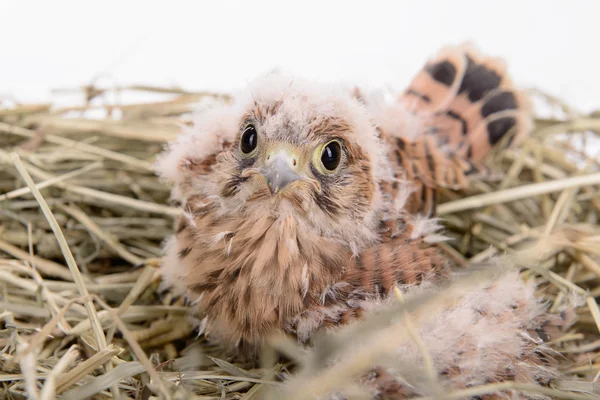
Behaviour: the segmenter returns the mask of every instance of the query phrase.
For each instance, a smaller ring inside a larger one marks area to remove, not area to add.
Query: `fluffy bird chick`
[[[182,202],[183,215],[178,221],[175,235],[168,243],[162,269],[165,281],[188,299],[210,337],[241,353],[255,354],[269,334],[280,330],[305,342],[321,327],[338,327],[361,317],[366,309],[388,297],[395,286],[447,280],[450,264],[431,243],[441,239],[434,219],[436,188],[463,188],[471,177],[485,175],[488,171],[478,163],[494,144],[520,137],[529,125],[529,105],[522,94],[513,88],[500,62],[479,56],[466,46],[445,49],[422,69],[406,91],[392,104],[379,104],[354,96],[346,89],[272,75],[259,79],[229,104],[201,113],[195,125],[169,146],[156,165],[162,177],[174,183],[173,196]]]

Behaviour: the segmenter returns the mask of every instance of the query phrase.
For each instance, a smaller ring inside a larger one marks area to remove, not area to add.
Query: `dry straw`
[[[462,193],[445,192],[439,209],[452,240],[439,246],[462,267],[506,252],[522,263],[524,277],[536,279],[539,293],[557,311],[575,298],[584,298],[575,326],[552,344],[566,355],[559,359],[564,376],[549,387],[528,386],[514,382],[494,383],[454,392],[442,392],[429,355],[407,311],[443,299],[426,297],[419,305],[401,302],[395,310],[403,324],[384,318],[370,320],[368,329],[359,324],[318,343],[312,353],[307,353],[287,338],[272,338],[261,363],[235,362],[203,337],[198,337],[181,301],[160,288],[156,267],[161,257],[161,242],[169,235],[179,211],[169,200],[169,189],[155,178],[150,167],[163,142],[174,137],[192,110],[228,100],[227,96],[165,88],[133,87],[116,89],[157,92],[166,98],[154,103],[121,105],[104,103],[105,89],[85,87],[85,104],[59,108],[50,104],[0,105],[0,372],[1,398],[63,399],[103,398],[242,399],[285,396],[299,399],[341,390],[348,398],[364,398],[367,394],[355,384],[355,377],[366,371],[382,352],[402,334],[414,341],[426,362],[421,375],[431,383],[433,398],[462,398],[500,392],[539,394],[557,398],[584,399],[600,397],[600,312],[595,298],[600,295],[600,173],[598,153],[589,155],[579,150],[599,138],[600,114],[581,115],[547,95],[534,94],[555,108],[555,115],[538,119],[536,127],[521,147],[497,153],[490,165],[504,173],[498,182],[478,182]],[[328,367],[316,362],[334,354],[344,354],[347,364]],[[351,347],[358,340],[374,345],[366,351]],[[277,364],[277,352],[286,354],[291,363]],[[105,118],[89,118],[91,113],[104,112]]]

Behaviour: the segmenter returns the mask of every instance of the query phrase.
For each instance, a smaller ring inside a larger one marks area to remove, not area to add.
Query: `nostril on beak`
[[[297,158],[280,152],[279,154],[268,154],[266,160],[265,166],[261,169],[261,173],[266,179],[272,194],[276,194],[277,193],[291,183],[301,178],[297,171],[298,162]]]

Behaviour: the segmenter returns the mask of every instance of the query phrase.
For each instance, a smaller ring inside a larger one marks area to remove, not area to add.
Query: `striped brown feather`
[[[382,138],[389,145],[389,158],[397,168],[396,177],[414,183],[414,190],[406,206],[409,212],[431,215],[435,212],[435,190],[439,188],[460,189],[466,187],[470,179],[487,177],[492,174],[481,162],[495,145],[502,143],[506,145],[517,143],[531,127],[531,105],[526,95],[514,87],[501,60],[480,55],[468,45],[445,48],[422,68],[398,100],[408,114],[397,118],[415,119],[416,123],[405,123],[404,128],[417,126],[417,132],[405,132],[380,129]],[[388,193],[393,199],[399,192],[393,189]]]

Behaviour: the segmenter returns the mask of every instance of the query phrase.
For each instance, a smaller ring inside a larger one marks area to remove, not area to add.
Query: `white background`
[[[311,78],[357,83],[377,88],[387,85],[398,89],[405,85],[426,59],[444,45],[470,40],[487,53],[498,55],[506,59],[515,81],[524,86],[536,86],[567,100],[582,111],[600,108],[600,68],[599,1],[524,1],[444,1],[265,1],[110,1],[0,0],[0,96],[26,101],[50,100],[50,89],[87,84],[97,76],[116,84],[140,83],[178,85],[193,89],[229,90],[240,87],[257,75],[276,68]]]

